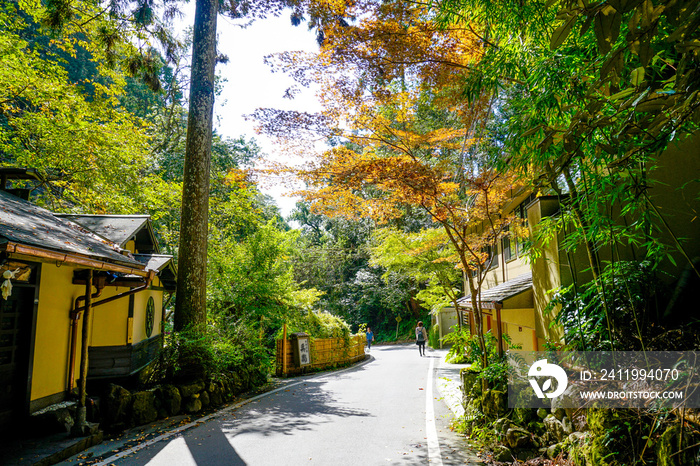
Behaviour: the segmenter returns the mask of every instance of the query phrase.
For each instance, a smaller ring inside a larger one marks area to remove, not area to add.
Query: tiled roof
[[[55,214],[58,216],[79,224],[105,238],[125,248],[127,242],[132,238],[147,225],[150,218],[148,215],[87,215],[65,214]]]
[[[120,253],[120,246],[75,223],[57,216],[47,210],[0,190],[0,242],[3,239],[21,244],[44,248],[59,252],[79,254],[100,260],[105,260],[122,264],[141,269],[142,264],[127,256]]]
[[[532,288],[532,273],[528,272],[489,289],[481,291],[481,303],[491,302],[502,304],[505,300]],[[465,307],[471,307],[471,294],[458,300],[458,304]]]
[[[136,260],[146,265],[146,270],[153,270],[158,272],[168,265],[168,262],[172,262],[173,256],[168,255],[150,254],[135,254],[134,257]]]
[[[169,255],[151,254],[137,254],[133,257],[140,262],[146,265],[146,270],[154,270],[160,278],[163,285],[166,289],[174,291],[176,287],[176,275],[175,266],[173,262],[173,257]]]

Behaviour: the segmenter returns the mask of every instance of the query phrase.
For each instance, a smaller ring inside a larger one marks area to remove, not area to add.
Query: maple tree
[[[489,98],[469,102],[461,97],[459,84],[464,73],[477,63],[482,53],[478,37],[470,27],[439,28],[427,6],[402,2],[362,4],[369,9],[356,24],[338,25],[327,30],[320,52],[314,56],[283,54],[276,63],[304,84],[312,79],[320,83],[325,112],[318,115],[262,110],[257,113],[263,130],[280,136],[288,147],[300,147],[308,155],[308,139],[301,139],[310,132],[333,141],[333,146],[303,166],[285,169],[304,181],[306,188],[299,191],[319,213],[353,218],[370,217],[382,223],[402,215],[404,206],[418,207],[425,211],[441,229],[452,250],[451,263],[463,271],[472,297],[476,328],[484,360],[487,365],[479,292],[492,258],[488,253],[506,233],[507,228],[521,229],[514,217],[502,211],[516,185],[515,176],[487,168],[487,161],[477,149],[476,132],[489,114]]]
[[[505,213],[503,209],[517,185],[514,177],[497,173],[492,170],[484,170],[473,177],[467,177],[460,173],[461,182],[455,182],[452,167],[441,164],[434,168],[423,160],[402,156],[351,152],[345,147],[330,150],[326,158],[313,168],[297,169],[295,174],[302,178],[310,187],[301,194],[317,209],[327,215],[338,215],[353,218],[369,216],[383,222],[401,214],[400,205],[413,205],[424,209],[441,228],[445,239],[451,246],[452,254],[444,258],[464,272],[474,314],[475,330],[481,347],[484,367],[488,363],[484,338],[480,292],[494,257],[490,252],[509,231],[517,231],[518,236],[526,235],[525,228],[512,213]]]
[[[459,269],[454,267],[454,252],[450,247],[443,228],[426,228],[418,232],[407,233],[395,228],[383,228],[374,233],[371,264],[385,267],[388,273],[402,273],[412,277],[418,282],[426,286],[417,293],[416,298],[429,307],[433,313],[439,313],[443,308],[451,305],[458,313],[458,327],[461,331],[463,321],[461,309],[457,302],[463,295],[463,279]]]
[[[401,1],[393,2],[368,1],[347,4],[335,13],[342,18],[364,18],[353,22],[342,20],[328,23],[323,30],[323,40],[319,53],[286,52],[268,57],[267,61],[273,70],[288,73],[302,86],[317,85],[324,105],[324,112],[317,114],[269,109],[258,109],[254,114],[263,132],[299,142],[298,130],[306,130],[310,141],[317,137],[330,138],[344,136],[343,125],[357,129],[387,127],[392,119],[401,117],[379,109],[402,101],[406,103],[423,98],[420,94],[428,90],[443,109],[449,109],[455,119],[468,122],[487,109],[485,102],[475,106],[461,98],[463,74],[479,59],[481,52],[477,38],[470,29],[461,27],[441,28],[434,21],[428,5]],[[443,130],[437,130],[405,141],[408,145],[428,143],[451,137]],[[288,96],[293,97],[296,89],[289,89]],[[354,136],[361,141],[363,135],[357,132]],[[397,137],[410,137],[407,133]]]

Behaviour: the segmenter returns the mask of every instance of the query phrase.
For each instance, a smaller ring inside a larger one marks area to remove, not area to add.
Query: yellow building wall
[[[129,304],[129,297],[124,297],[97,307],[92,312],[92,330],[90,338],[90,346],[98,347],[105,346],[127,345],[127,323]],[[111,297],[129,290],[127,287],[111,287],[107,286],[103,290],[102,294],[97,300]]]
[[[149,297],[153,296],[155,307],[155,314],[153,331],[150,338],[162,333],[161,327],[163,292],[151,289],[138,292],[133,295],[134,304],[132,325],[129,325],[129,297],[124,297],[99,307],[95,310],[92,331],[91,346],[116,346],[137,343],[148,338],[146,334],[146,307]],[[102,295],[106,297],[129,291],[129,288],[106,288]],[[156,277],[152,286],[160,287],[160,282]]]
[[[530,270],[530,266],[527,260],[525,259],[524,254],[508,261],[504,261],[502,251],[499,249],[497,258],[493,260],[498,260],[499,266],[491,268],[487,273],[483,288],[485,290],[494,287],[519,276],[528,273]]]
[[[532,328],[535,328],[535,317],[532,307],[527,309],[501,309],[501,321],[518,326],[524,326]]]
[[[152,338],[161,333],[162,300],[163,296],[163,291],[148,290],[135,294],[134,309],[133,332],[133,345],[146,339]],[[149,297],[153,297],[155,306],[154,324],[152,333],[150,337],[146,336],[146,308]]]
[[[655,162],[648,165],[648,193],[668,227],[662,221],[654,219],[660,239],[668,246],[676,264],[663,260],[659,267],[662,272],[657,275],[661,281],[674,282],[688,264],[683,254],[679,251],[669,230],[680,240],[687,256],[693,258],[700,257],[700,185],[693,182],[700,171],[700,132],[682,141],[672,144]],[[536,332],[541,346],[547,340],[556,342],[563,340],[563,331],[559,326],[549,327],[557,311],[545,316],[544,310],[550,298],[548,291],[577,282],[581,284],[591,281],[590,262],[583,245],[567,253],[560,246],[566,232],[560,232],[548,245],[542,245],[542,255],[532,263],[536,321]],[[528,210],[528,219],[531,232],[535,231],[541,219],[556,212],[558,202],[554,199],[539,198]],[[612,260],[633,260],[644,255],[644,251],[633,251],[629,245],[620,244],[613,250],[605,246],[597,251],[603,266]],[[620,224],[631,224],[635,219],[621,219],[619,209],[614,209],[611,215]]]
[[[525,351],[536,351],[540,349],[539,343],[536,344],[537,340],[534,328],[510,323],[503,323],[503,334],[509,336],[511,340],[511,347],[519,346],[519,349]]]
[[[41,271],[39,301],[37,314],[36,333],[32,376],[31,397],[32,401],[48,396],[64,392],[67,388],[68,370],[70,354],[70,322],[69,313],[73,306],[74,300],[84,292],[84,286],[72,284],[74,268],[64,265],[60,267],[50,263],[43,263]],[[80,340],[76,353],[80,355]],[[82,331],[80,324],[78,328],[79,336]]]
[[[508,335],[511,339],[512,344],[520,345],[522,350],[531,351],[538,350],[543,346],[538,342],[535,330],[536,324],[536,318],[533,308],[523,308],[521,309],[501,309],[501,331],[503,335]],[[490,332],[497,338],[497,314],[495,310],[489,309],[483,309],[483,327],[484,333]]]
[[[51,263],[43,263],[41,273],[30,400],[34,401],[65,392],[68,387],[68,381],[70,354],[70,313],[77,297],[84,295],[85,285],[73,285],[72,281],[75,268],[65,265],[58,267]],[[127,344],[127,323],[129,304],[129,297],[124,297],[93,309],[90,321],[89,341],[91,346],[114,346]],[[149,296],[153,296],[155,303],[155,316],[152,337],[161,333],[162,303],[163,291],[147,290],[134,295],[134,344],[146,338],[145,327],[145,307]],[[74,384],[78,381],[81,349],[82,318],[77,326],[76,363]],[[99,300],[125,292],[128,288],[105,287],[100,297],[94,300]],[[160,286],[160,282],[156,279],[153,286]]]
[[[524,274],[530,272],[530,266],[528,262],[523,258],[518,258],[506,263],[505,272],[506,270],[505,277],[506,281],[510,280]]]
[[[544,313],[550,299],[549,291],[558,288],[562,285],[561,279],[559,257],[559,242],[556,236],[547,244],[541,246],[541,255],[532,262],[531,266],[533,278],[533,288],[534,310],[536,335],[542,344],[545,340],[559,341],[563,340],[563,329],[559,326],[549,327],[556,315],[557,310],[550,313]],[[528,220],[531,232],[536,231],[537,226],[544,216],[551,215],[555,211],[557,204],[556,200],[538,199],[539,200],[528,209]]]
[[[498,242],[497,249],[497,254],[492,263],[492,267],[486,272],[486,276],[483,283],[483,290],[490,289],[516,277],[530,272],[530,265],[523,252],[519,250],[516,238],[511,238],[511,248],[513,256],[510,260],[506,261],[503,252],[503,244],[502,240]],[[511,191],[512,198],[504,210],[508,214],[530,196],[530,191],[524,190],[518,193]],[[469,295],[469,287],[465,279],[465,293]],[[477,231],[484,231],[484,226],[482,225]]]
[[[526,292],[509,299],[504,302],[504,306],[514,306],[501,309],[502,333],[509,335],[513,344],[517,344],[522,346],[522,350],[536,350],[536,335],[535,331],[536,325],[536,320],[534,310],[532,307],[532,293]],[[514,307],[516,305],[521,305],[528,306],[523,308]]]
[[[674,257],[676,265],[666,260],[660,265],[660,269],[668,274],[656,274],[663,281],[675,281],[685,268],[689,267],[688,261],[676,246],[671,231],[681,244],[687,256],[693,260],[700,257],[700,190],[700,184],[696,181],[700,173],[700,131],[681,142],[671,144],[649,171],[650,185],[648,193],[669,228],[666,228],[660,220],[655,222],[659,230],[658,234],[664,243],[669,246],[670,254]]]

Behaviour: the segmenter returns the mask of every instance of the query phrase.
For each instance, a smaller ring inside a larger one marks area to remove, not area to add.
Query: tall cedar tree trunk
[[[209,183],[214,99],[214,82],[216,58],[216,29],[218,0],[197,0],[195,14],[190,89],[190,96],[183,184],[178,265],[178,288],[175,307],[174,326],[176,331],[181,331],[189,326],[196,327],[206,323],[206,289]]]

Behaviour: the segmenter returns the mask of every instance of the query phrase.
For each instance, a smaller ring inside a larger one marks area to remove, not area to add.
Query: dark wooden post
[[[502,304],[495,303],[496,316],[497,324],[498,353],[499,357],[502,357],[504,352],[503,348],[502,331],[501,310]]]
[[[282,375],[286,377],[287,371],[287,325],[286,322],[283,326],[282,347]]]
[[[78,436],[87,434],[89,430],[87,421],[86,404],[86,383],[88,364],[89,319],[90,319],[92,307],[92,292],[93,270],[88,268],[85,290],[85,307],[83,312],[82,327],[81,352],[79,388],[79,395],[77,417],[75,424],[72,430],[73,434]]]

